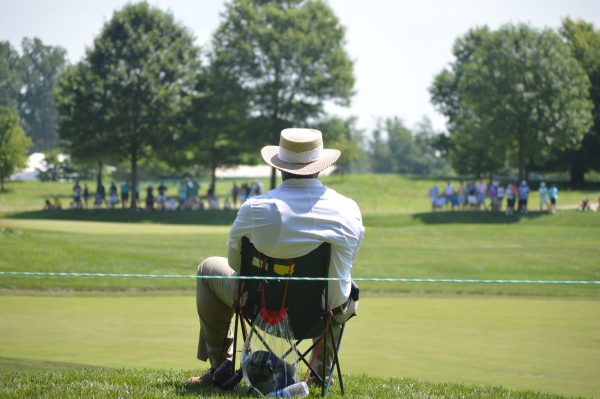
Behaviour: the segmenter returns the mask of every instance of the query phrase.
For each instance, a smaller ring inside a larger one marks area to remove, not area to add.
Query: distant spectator
[[[478,202],[477,197],[477,187],[475,183],[476,182],[469,182],[466,190],[467,192],[467,202],[469,209],[476,209],[477,207]]]
[[[223,209],[228,210],[232,209],[232,205],[230,200],[228,196],[225,200],[223,205]]]
[[[219,209],[219,202],[216,196],[213,196],[209,198],[209,209],[210,209],[214,210]]]
[[[96,193],[94,197],[94,208],[101,208],[103,204],[103,199],[101,193],[97,192]]]
[[[528,212],[527,205],[528,207],[528,195],[530,190],[525,180],[523,180],[520,185],[518,189],[518,195],[519,199],[518,208],[521,214],[527,214]]]
[[[168,199],[165,203],[165,207],[167,211],[173,211],[177,209],[177,203],[175,199],[171,198],[172,199]]]
[[[540,204],[539,207],[540,211],[543,211],[545,207],[547,211],[551,211],[550,210],[549,192],[546,186],[545,182],[541,182],[538,190],[539,194],[539,200]]]
[[[459,187],[458,188],[457,197],[458,195],[459,206],[460,206],[462,210],[464,210],[467,203],[467,191],[465,186],[461,180]]]
[[[444,194],[446,205],[447,207],[452,205],[453,208],[454,206],[452,202],[452,198],[454,194],[454,188],[453,184],[449,181],[447,181],[447,183],[444,189]]]
[[[191,197],[194,198],[198,197],[200,192],[200,188],[201,188],[200,184],[194,180],[191,180]]]
[[[46,199],[45,202],[45,204],[43,209],[46,210],[50,210],[55,208],[53,206],[49,199]]]
[[[90,194],[88,189],[87,184],[84,184],[83,195],[83,197],[86,209],[88,206],[88,202]]]
[[[549,196],[550,200],[550,211],[553,215],[556,211],[556,206],[558,198],[558,190],[556,186],[556,184],[553,184],[551,188],[548,191]]]
[[[581,202],[581,203],[578,209],[579,211],[586,212],[592,211],[592,210],[589,199],[587,198]]]
[[[129,185],[127,181],[123,181],[121,185],[121,198],[122,208],[125,208],[129,199],[129,194],[130,196],[129,189]]]
[[[505,192],[505,196],[507,201],[506,215],[514,215],[516,196],[517,192],[516,191],[516,187],[511,183],[509,183],[506,188]]]
[[[158,191],[157,201],[160,207],[160,210],[164,211],[165,209],[166,196],[166,192],[167,188],[165,186],[163,182],[161,182],[161,183],[157,189]]]
[[[241,187],[241,202],[243,203],[249,198],[250,194],[250,188],[248,184],[247,183],[243,183]]]
[[[179,185],[178,190],[179,207],[180,209],[184,209],[184,205],[186,201],[187,197],[187,182],[184,180],[182,180]]]
[[[196,210],[204,210],[205,208],[204,202],[198,197],[193,198],[195,199],[190,199],[190,204],[189,209]]]
[[[104,203],[106,200],[106,194],[104,185],[100,182],[97,187],[96,194],[100,196],[102,202]]]
[[[489,190],[490,204],[490,208],[492,211],[496,211],[498,207],[498,198],[497,193],[498,183],[494,180],[490,185]]]
[[[53,209],[62,209],[62,204],[58,196],[55,196],[54,198]]]
[[[497,193],[497,211],[502,211],[502,204],[504,199],[505,193],[505,189],[500,182],[499,184],[498,182]]]
[[[111,182],[111,184],[109,188],[109,200],[108,204],[111,208],[115,208],[119,202],[119,200],[117,188],[114,182]]]
[[[73,187],[73,198],[74,208],[78,208],[79,209],[83,207],[82,205],[81,196],[81,188],[77,179],[74,186]]]
[[[477,208],[478,210],[482,208],[485,210],[486,208],[485,201],[487,189],[487,185],[486,184],[482,179],[477,186]]]
[[[599,196],[596,208],[596,212],[600,212],[600,198]]]
[[[428,193],[429,195],[431,206],[431,210],[434,211],[437,209],[439,193],[439,189],[437,184],[436,184],[432,187],[431,187]]]
[[[146,210],[149,211],[153,211],[154,209],[154,198],[153,189],[152,185],[148,185],[146,191],[146,201],[145,199],[146,206]]]
[[[240,194],[240,188],[234,181],[233,186],[231,191],[233,202],[233,206],[237,208],[237,204],[238,198]]]

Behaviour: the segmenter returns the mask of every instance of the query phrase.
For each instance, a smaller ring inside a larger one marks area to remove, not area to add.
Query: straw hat
[[[293,128],[281,130],[279,146],[266,146],[262,148],[261,155],[266,163],[280,170],[299,175],[310,175],[318,173],[331,166],[337,161],[341,154],[339,150],[331,149],[324,149],[323,144],[322,133],[316,129]]]

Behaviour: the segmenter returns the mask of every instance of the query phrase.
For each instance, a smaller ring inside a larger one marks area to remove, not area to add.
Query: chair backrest
[[[255,276],[284,277],[290,275],[294,277],[328,277],[331,248],[330,243],[324,243],[310,253],[294,259],[278,259],[267,256],[258,251],[247,238],[243,236],[242,243],[240,276]],[[285,305],[288,309],[288,315],[295,339],[303,339],[315,337],[321,334],[325,330],[327,319],[327,293],[328,281],[314,281],[292,280],[288,281]],[[286,280],[241,280],[240,289],[240,306],[244,317],[251,324],[261,308],[261,283],[264,282],[266,308],[271,311],[276,311],[281,308],[286,284]]]

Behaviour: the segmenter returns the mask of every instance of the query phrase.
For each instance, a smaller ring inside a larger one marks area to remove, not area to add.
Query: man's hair
[[[298,179],[318,178],[319,173],[314,174],[310,175],[298,175],[285,171],[281,171],[282,176],[282,180],[285,180],[293,178]]]

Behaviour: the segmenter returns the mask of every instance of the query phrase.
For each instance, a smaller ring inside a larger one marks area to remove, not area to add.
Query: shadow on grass
[[[210,210],[188,211],[159,211],[149,212],[142,210],[135,211],[128,209],[84,209],[82,210],[48,210],[17,212],[8,214],[7,217],[13,219],[36,219],[78,221],[114,222],[133,223],[178,224],[187,225],[231,225],[235,218],[237,210]]]
[[[502,212],[472,211],[458,211],[452,212],[448,211],[446,212],[430,212],[413,214],[412,218],[424,224],[508,224],[517,223],[523,220],[530,220],[548,216],[550,215],[546,212],[530,212],[524,215],[516,213],[510,216],[506,215]]]

